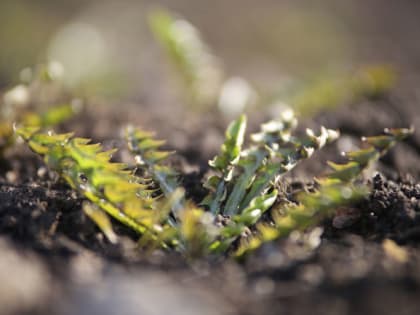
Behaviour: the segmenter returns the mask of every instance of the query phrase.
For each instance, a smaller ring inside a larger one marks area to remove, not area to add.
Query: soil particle
[[[398,183],[390,180],[386,180],[382,175],[376,174],[372,180],[372,190],[367,200],[361,203],[359,207],[361,214],[359,221],[348,229],[353,232],[359,233],[365,237],[378,240],[386,238],[391,238],[402,244],[411,243],[417,243],[420,238],[419,230],[420,224],[420,209],[419,205],[420,197],[420,185],[416,183],[411,179],[401,179]]]

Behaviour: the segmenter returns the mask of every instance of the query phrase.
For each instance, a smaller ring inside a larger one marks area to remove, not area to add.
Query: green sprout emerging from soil
[[[178,182],[178,173],[165,163],[171,152],[159,149],[163,142],[153,139],[152,134],[132,127],[127,129],[126,138],[135,164],[130,166],[119,163],[109,162],[114,150],[104,152],[99,144],[91,144],[88,139],[74,137],[70,134],[57,134],[42,131],[39,127],[22,127],[17,129],[17,134],[23,137],[33,151],[43,156],[47,165],[58,172],[69,185],[88,200],[84,205],[84,212],[93,219],[111,242],[116,242],[117,238],[107,215],[127,226],[140,235],[139,244],[149,248],[173,249],[189,256],[201,256],[211,254],[227,254],[241,256],[266,242],[289,235],[292,231],[305,229],[316,225],[324,218],[332,215],[335,210],[359,200],[366,195],[368,188],[357,180],[365,169],[379,158],[398,141],[408,136],[413,131],[408,129],[393,129],[380,136],[364,138],[367,145],[365,149],[347,153],[349,161],[344,164],[328,163],[333,170],[328,176],[318,179],[318,187],[315,192],[301,194],[298,198],[298,203],[281,204],[277,202],[279,194],[277,187],[283,175],[323,146],[338,137],[338,132],[322,128],[319,136],[309,129],[304,137],[296,137],[292,131],[298,122],[291,112],[286,112],[280,120],[263,124],[261,132],[251,136],[253,144],[243,149],[246,120],[244,115],[230,124],[226,132],[226,139],[219,154],[209,163],[214,174],[204,183],[210,193],[198,206],[185,198],[184,193]],[[143,171],[139,177],[134,172],[135,166]],[[263,214],[271,210],[270,219],[263,218]]]
[[[100,144],[91,143],[90,139],[74,137],[73,133],[55,133],[47,129],[74,115],[73,107],[66,105],[53,108],[42,114],[35,112],[16,113],[0,127],[5,143],[11,143],[12,125],[8,121],[16,121],[15,130],[33,151],[43,157],[46,165],[57,172],[64,181],[84,199],[83,212],[93,220],[111,243],[118,243],[118,235],[114,232],[111,218],[135,232],[139,236],[138,247],[179,252],[189,258],[215,256],[243,257],[266,243],[315,226],[341,208],[349,206],[362,200],[369,193],[369,186],[363,183],[362,174],[394,145],[411,134],[413,129],[386,129],[384,135],[364,138],[365,148],[345,154],[348,160],[345,164],[328,163],[332,170],[328,175],[318,177],[313,191],[300,193],[295,201],[288,200],[281,188],[284,184],[283,177],[304,160],[311,158],[314,153],[340,137],[339,131],[320,126],[318,132],[308,128],[302,135],[298,128],[298,120],[293,110],[287,108],[275,119],[261,125],[260,131],[246,139],[247,117],[243,114],[229,124],[220,151],[209,163],[209,171],[202,186],[207,192],[205,198],[197,203],[191,200],[181,184],[181,174],[171,166],[170,159],[173,152],[162,149],[165,142],[154,138],[154,134],[132,126],[125,128],[125,141],[132,158],[130,165],[110,161],[115,150],[105,151]],[[221,88],[221,75],[217,63],[193,26],[175,19],[169,13],[161,11],[151,16],[152,29],[183,77],[193,102],[200,103],[215,102]],[[361,96],[376,97],[392,86],[393,77],[388,70],[381,68],[370,68],[348,79],[332,84],[321,84],[294,100],[297,110],[303,113],[306,108],[330,107],[334,104]],[[213,76],[208,76],[209,70],[216,71]]]

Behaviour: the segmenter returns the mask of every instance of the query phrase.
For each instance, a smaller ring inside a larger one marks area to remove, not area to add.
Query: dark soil
[[[22,146],[9,152],[1,164],[0,181],[0,314],[245,314],[420,314],[420,134],[418,129],[414,136],[391,151],[377,166],[378,173],[367,176],[373,190],[367,198],[352,209],[324,222],[322,226],[303,233],[294,233],[289,239],[267,244],[243,262],[225,261],[198,261],[188,264],[178,255],[159,252],[149,254],[139,251],[129,230],[116,223],[116,229],[121,238],[119,245],[110,245],[96,227],[81,211],[81,199],[44,167],[42,161]],[[183,183],[190,192],[190,197],[199,200],[204,192],[197,187],[206,169],[206,161],[215,151],[222,140],[224,124],[212,117],[184,119],[189,125],[177,129],[169,123],[161,124],[165,117],[137,117],[135,122],[129,108],[123,109],[117,118],[108,108],[85,113],[84,119],[72,122],[65,128],[104,142],[105,146],[121,146],[118,136],[120,126],[128,121],[158,130],[161,137],[169,139],[169,144],[180,152],[180,157],[173,162],[184,174]],[[321,114],[306,125],[321,123],[331,128],[339,128],[344,134],[343,139],[317,155],[316,160],[305,163],[286,180],[290,192],[303,189],[313,176],[325,170],[323,160],[337,160],[339,151],[355,144],[360,136],[378,133],[385,127],[402,127],[417,122],[419,115],[418,104],[391,96],[381,99],[342,107],[334,112]],[[124,149],[117,158],[125,160]],[[263,117],[252,117],[254,124]]]

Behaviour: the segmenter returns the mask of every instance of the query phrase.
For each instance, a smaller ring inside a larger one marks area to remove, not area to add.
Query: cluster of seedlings
[[[317,178],[314,191],[301,193],[295,202],[288,200],[279,189],[283,175],[289,172],[303,160],[311,158],[313,153],[339,137],[338,131],[320,127],[319,133],[308,128],[303,136],[296,132],[298,121],[293,111],[289,109],[283,111],[277,119],[262,125],[260,131],[245,139],[247,119],[245,115],[241,115],[228,126],[219,154],[209,162],[209,171],[203,185],[207,192],[206,198],[197,203],[188,199],[180,181],[180,174],[167,163],[172,152],[161,149],[165,142],[154,138],[153,134],[131,126],[126,128],[125,135],[127,146],[132,155],[132,163],[128,165],[110,161],[114,150],[104,151],[100,144],[92,144],[89,139],[74,137],[72,133],[57,134],[47,129],[74,114],[74,106],[65,105],[52,108],[42,115],[25,111],[3,121],[0,137],[10,144],[13,137],[11,120],[20,122],[15,127],[15,133],[26,141],[32,150],[43,157],[46,164],[52,169],[85,199],[83,210],[99,227],[111,243],[118,243],[118,237],[114,231],[110,217],[131,229],[139,235],[139,246],[148,250],[159,248],[176,251],[188,257],[203,257],[212,255],[242,257],[265,243],[288,235],[293,231],[306,229],[315,226],[323,219],[334,214],[337,209],[345,207],[364,198],[369,191],[369,187],[363,183],[362,172],[374,163],[396,143],[412,133],[412,129],[389,129],[382,135],[362,139],[365,144],[363,149],[345,154],[349,162],[342,164],[328,162],[332,170],[325,176]],[[191,25],[176,20],[166,13],[161,12],[151,17],[151,25],[157,36],[179,67],[193,99],[197,101],[209,101],[201,86],[206,84],[200,81],[211,74],[215,82],[220,86],[221,72],[214,73],[216,61],[207,51],[198,34]],[[350,86],[361,95],[376,96],[389,86],[391,79],[386,73],[377,69],[356,78],[352,77],[341,86],[341,90],[348,90]],[[297,105],[306,107],[306,95]]]
[[[94,220],[111,242],[117,242],[117,237],[113,231],[108,215],[128,226],[140,235],[139,243],[142,247],[172,249],[190,256],[202,256],[212,254],[228,254],[240,257],[258,247],[265,242],[289,235],[292,231],[301,230],[315,225],[339,208],[363,198],[369,189],[359,180],[361,173],[398,141],[409,135],[412,131],[408,129],[393,129],[380,136],[365,138],[366,148],[347,153],[348,162],[344,164],[329,163],[332,170],[326,177],[318,178],[316,191],[302,193],[298,198],[298,203],[277,203],[279,192],[276,188],[283,175],[324,145],[338,137],[338,132],[322,128],[318,135],[308,129],[304,137],[296,137],[293,132],[297,122],[291,112],[287,112],[278,120],[263,125],[261,132],[251,135],[252,144],[243,149],[246,120],[244,115],[231,123],[226,132],[226,139],[219,154],[209,163],[214,175],[209,176],[204,185],[208,190],[208,194],[198,206],[186,198],[178,180],[178,173],[165,162],[171,153],[160,149],[163,141],[155,140],[150,133],[131,127],[126,129],[126,140],[133,157],[133,165],[109,162],[114,150],[104,152],[99,144],[91,144],[89,139],[74,137],[70,134],[57,134],[42,131],[40,127],[23,126],[15,130],[28,144],[33,151],[43,156],[47,165],[58,172],[63,179],[86,199],[83,208],[86,214]],[[263,218],[263,214],[269,211],[271,216]]]

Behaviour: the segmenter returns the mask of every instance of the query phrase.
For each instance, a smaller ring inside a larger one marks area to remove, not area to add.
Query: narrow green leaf
[[[234,165],[238,162],[244,140],[244,138],[246,127],[246,115],[241,115],[238,119],[232,122],[227,129],[225,135],[225,141],[221,148],[220,154],[213,159],[213,160],[209,162],[210,166],[216,169],[220,170],[224,170],[230,165]]]
[[[228,215],[233,215],[239,212],[239,206],[252,182],[255,174],[259,167],[262,165],[263,161],[266,157],[266,153],[262,151],[258,150],[252,150],[246,153],[246,157],[240,160],[239,165],[242,170],[242,174],[237,178],[235,183],[231,192],[228,196],[224,209],[224,213]]]
[[[89,202],[84,202],[83,205],[83,211],[90,219],[96,223],[96,224],[101,230],[110,242],[114,244],[118,242],[118,238],[117,236],[113,230],[111,223],[108,216],[107,216],[105,212],[100,209],[95,205]]]
[[[260,219],[261,215],[267,211],[274,203],[277,197],[278,191],[274,189],[271,193],[256,197],[251,201],[248,207],[243,210],[240,214],[235,216],[234,219],[235,222],[244,224],[248,226],[255,224]]]

